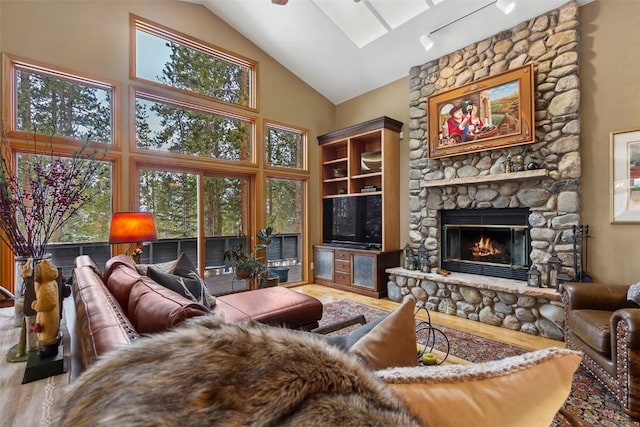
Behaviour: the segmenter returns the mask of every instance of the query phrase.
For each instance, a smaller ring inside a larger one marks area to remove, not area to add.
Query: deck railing
[[[97,243],[61,243],[48,245],[48,250],[52,255],[52,261],[57,267],[62,268],[62,272],[65,277],[69,277],[73,268],[75,257],[82,255],[89,255],[101,268],[111,256],[111,249],[109,244],[105,242]],[[184,251],[191,260],[197,261],[197,238],[185,238],[181,239],[163,239],[145,244],[140,263],[149,264],[164,262],[175,259]],[[269,265],[299,265],[301,258],[301,235],[297,233],[276,235],[268,249]],[[231,272],[231,262],[223,259],[224,251],[229,249],[239,242],[239,238],[235,236],[221,236],[205,238],[205,271],[218,270],[225,273]]]

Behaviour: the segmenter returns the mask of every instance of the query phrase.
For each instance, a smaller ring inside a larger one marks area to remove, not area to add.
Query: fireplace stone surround
[[[432,268],[440,267],[441,232],[440,211],[453,209],[530,208],[528,219],[531,243],[530,260],[542,272],[546,272],[546,262],[554,251],[561,260],[563,272],[573,278],[573,225],[580,225],[580,135],[578,59],[578,7],[576,2],[569,2],[560,8],[420,66],[412,67],[410,71],[409,169],[409,243],[415,250],[424,241]],[[530,144],[436,159],[427,159],[427,98],[431,95],[529,63],[534,63],[535,117],[535,141]],[[548,307],[561,305],[556,290],[548,289],[550,294],[533,304],[533,321],[514,322],[504,310],[500,295],[477,297],[473,297],[473,311],[465,305],[471,303],[465,296],[475,292],[454,292],[461,297],[450,300],[453,306],[438,303],[431,308],[486,322],[512,328],[518,327],[524,332],[559,339],[562,319],[544,314],[559,311]],[[449,283],[461,273],[453,273],[447,277],[437,275],[421,277],[402,269],[390,269],[389,296],[394,301],[411,292],[425,304],[438,293],[451,293],[466,286],[459,283]],[[538,169],[506,172],[505,161],[522,156],[524,164],[535,163]],[[502,294],[516,295],[516,306],[508,304],[516,312],[522,282],[516,282],[510,292],[507,286]],[[474,280],[466,278],[472,289],[482,289]],[[548,328],[535,326],[548,322],[557,326]],[[424,290],[433,290],[433,296]]]

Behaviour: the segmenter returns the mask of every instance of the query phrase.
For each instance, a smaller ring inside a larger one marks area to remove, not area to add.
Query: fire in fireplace
[[[518,209],[472,209],[441,211],[442,236],[441,255],[441,266],[447,270],[522,280],[526,280],[526,273],[529,267],[530,244],[528,223],[529,209],[516,208]]]
[[[483,262],[503,263],[508,262],[508,254],[506,250],[506,245],[496,242],[495,246],[493,239],[488,236],[486,237],[481,234],[478,240],[470,245],[471,257],[474,261]]]

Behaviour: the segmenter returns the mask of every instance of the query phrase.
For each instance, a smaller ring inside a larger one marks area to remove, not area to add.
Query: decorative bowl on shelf
[[[335,168],[332,170],[333,176],[333,177],[338,178],[346,177],[347,172],[346,169],[342,168]]]
[[[361,168],[363,173],[373,172],[377,172],[381,170],[382,160],[381,151],[374,151],[370,152],[363,152],[361,155]]]

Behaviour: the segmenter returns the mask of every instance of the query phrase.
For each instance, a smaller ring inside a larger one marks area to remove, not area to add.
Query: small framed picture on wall
[[[610,177],[610,190],[611,194],[610,201],[610,223],[640,223],[640,129],[622,131],[612,132],[610,138]]]

